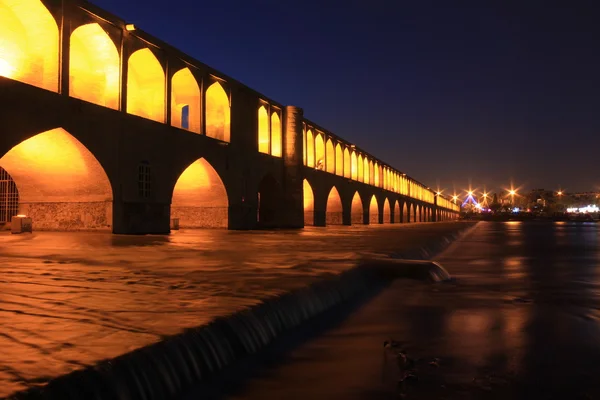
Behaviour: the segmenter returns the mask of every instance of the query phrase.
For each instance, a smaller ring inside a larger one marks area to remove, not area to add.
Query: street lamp
[[[512,189],[510,191],[509,189],[509,194],[511,197],[511,204],[514,204],[514,197],[516,194],[516,190]]]

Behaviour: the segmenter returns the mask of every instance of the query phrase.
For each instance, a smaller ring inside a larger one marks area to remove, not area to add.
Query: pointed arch
[[[117,110],[119,106],[120,80],[120,56],[114,43],[105,31],[96,23],[91,23],[77,28],[72,32],[70,40],[69,81],[69,96]]]
[[[204,158],[200,158],[187,167],[182,173],[174,186],[171,203],[171,218],[178,218],[180,228],[228,228],[228,208],[229,204],[226,190],[222,180],[216,171]]]
[[[219,82],[215,82],[208,87],[205,94],[206,100],[205,118],[206,124],[206,136],[211,137],[226,142],[230,142],[230,107],[229,98],[223,86]]]
[[[364,182],[364,168],[363,159],[362,155],[359,154],[357,161],[357,180],[360,182]]]
[[[269,154],[270,150],[269,118],[265,106],[260,106],[258,110],[258,151],[265,154]]]
[[[336,175],[341,176],[343,176],[344,164],[343,151],[341,146],[340,143],[337,143],[336,148],[336,167],[335,171]]]
[[[335,164],[336,160],[335,157],[335,151],[333,143],[331,138],[330,137],[327,141],[326,146],[326,158],[325,156],[326,164],[326,168],[327,172],[334,174],[335,172]]]
[[[356,180],[354,181],[358,180],[358,174],[357,159],[356,152],[354,151],[352,151],[351,156],[351,179]]]
[[[315,167],[315,142],[312,130],[309,129],[307,132],[307,166],[313,168]]]
[[[282,128],[279,113],[276,111],[271,114],[271,155],[278,157],[282,157]]]
[[[180,128],[197,133],[201,133],[201,118],[200,95],[200,89],[196,80],[189,68],[186,67],[175,73],[172,78],[171,99],[171,125]]]
[[[104,230],[112,227],[112,212],[113,192],[111,183],[102,165],[86,147],[68,132],[60,127],[36,135],[15,146],[0,158],[0,167],[4,168],[13,179],[19,194],[19,213],[32,217],[36,230]]]
[[[0,6],[0,75],[12,79],[58,93],[59,71],[59,32],[57,23],[52,15],[40,0],[21,0],[19,1],[1,1]]]
[[[321,133],[317,133],[315,137],[315,161],[316,163],[315,168],[319,170],[325,170],[325,149],[323,136]]]
[[[384,224],[393,222],[391,218],[391,210],[390,203],[388,198],[385,198],[383,208],[383,214],[382,223],[384,223]]]
[[[165,116],[164,108],[165,104],[165,77],[163,69],[159,62],[150,49],[146,48],[137,51],[132,54],[128,61],[127,94],[127,113],[153,120],[159,122],[164,122]]]
[[[360,224],[364,224],[364,208],[363,204],[362,199],[358,191],[356,191],[353,197],[351,207],[351,225]]]
[[[405,223],[410,223],[410,205],[409,203],[407,208],[407,204],[406,201],[403,205],[402,214],[402,222]]]
[[[369,209],[369,224],[378,224],[380,223],[379,214],[379,208],[377,199],[375,195],[372,195],[370,202]]]
[[[327,201],[326,210],[326,225],[339,225],[343,224],[343,208],[341,198],[338,191],[334,185],[329,193]]]
[[[347,178],[351,178],[351,162],[350,153],[347,147],[344,146],[344,171],[343,176]]]
[[[314,225],[314,196],[312,188],[309,182],[305,178],[303,181],[303,194],[304,216],[304,226],[310,226]]]
[[[415,205],[415,222],[421,222],[421,206],[419,205]]]
[[[380,167],[376,161],[374,164],[374,178],[373,182],[374,186],[379,187],[380,187],[380,183],[381,179],[380,174]]]
[[[371,181],[370,178],[369,159],[365,156],[363,160],[363,170],[364,168],[363,175],[363,180],[365,184],[370,184]]]
[[[399,200],[398,200],[394,202],[394,217],[393,222],[396,223],[400,223],[401,221],[402,216],[401,215],[400,204]]]

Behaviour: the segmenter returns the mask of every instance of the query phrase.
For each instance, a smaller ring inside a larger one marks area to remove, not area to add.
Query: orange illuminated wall
[[[348,148],[344,148],[344,172],[343,176],[347,178],[351,178],[351,163],[350,154]]]
[[[206,91],[206,114],[205,118],[206,124],[206,135],[213,138],[223,141],[228,142],[230,141],[230,110],[229,97],[219,82],[214,82]]]
[[[271,114],[271,155],[278,157],[282,157],[282,129],[281,122],[279,114],[276,111]]]
[[[374,171],[374,175],[373,184],[374,186],[379,187],[380,185],[380,168],[376,162],[373,167]]]
[[[307,156],[307,166],[310,167],[315,167],[315,142],[313,134],[310,128],[307,132],[307,140],[306,138],[307,146],[306,154]]]
[[[265,154],[269,154],[270,148],[269,122],[268,114],[265,106],[261,106],[258,111],[258,151]]]
[[[365,157],[363,161],[363,175],[364,183],[369,184],[370,184],[371,180],[370,181],[369,163],[368,159],[365,155]]]
[[[197,133],[201,133],[201,99],[199,86],[195,78],[189,68],[183,68],[174,74],[172,78],[171,99],[171,125],[180,128],[188,130]]]
[[[165,122],[165,76],[162,66],[152,52],[148,48],[135,51],[130,57],[128,61],[127,100],[127,113],[132,114],[159,122]]]
[[[323,135],[319,133],[317,133],[315,137],[315,151],[316,163],[315,168],[321,170],[325,170],[325,149],[324,144]]]
[[[59,33],[56,21],[43,4],[38,0],[0,0],[0,75],[45,89],[57,92],[59,76]]]
[[[32,217],[34,230],[62,230],[109,229],[112,224],[112,187],[102,166],[87,148],[61,127],[35,135],[14,147],[0,159],[0,165],[13,177],[19,192],[19,212]]]
[[[361,197],[357,191],[353,197],[351,207],[351,225],[358,224],[364,224],[364,211]]]
[[[331,173],[335,173],[335,153],[334,146],[331,139],[328,139],[326,145],[326,168],[327,172]]]
[[[179,218],[181,228],[226,228],[228,224],[228,199],[225,187],[218,174],[206,160],[202,158],[193,163],[181,174],[174,187],[171,205],[171,218]]]
[[[105,31],[96,22],[76,28],[71,35],[70,46],[69,77],[69,92],[70,96],[113,109],[119,109],[120,79],[120,56],[114,43]]]
[[[343,224],[343,210],[342,205],[341,198],[336,188],[333,186],[328,196],[326,210],[326,225],[339,225]]]
[[[353,151],[351,155],[351,179],[356,180],[358,180],[358,175],[357,158],[356,153]]]
[[[303,184],[303,188],[304,220],[304,225],[309,226],[314,225],[314,197],[312,189],[310,185],[306,179],[304,179]]]
[[[375,174],[375,170],[374,166],[373,161],[369,161],[369,182],[371,185],[375,185],[375,179],[374,181]]]
[[[360,182],[364,182],[364,167],[362,155],[359,155],[357,161],[357,180]]]
[[[306,133],[306,129],[307,128],[303,127],[303,164],[306,165],[307,165],[307,142]]]
[[[370,202],[369,211],[369,223],[372,224],[379,224],[379,212],[378,203],[376,198],[375,195],[373,195]]]
[[[344,162],[343,157],[343,153],[341,145],[338,142],[335,149],[336,149],[335,154],[336,154],[335,158],[336,164],[335,171],[336,175],[343,176]]]

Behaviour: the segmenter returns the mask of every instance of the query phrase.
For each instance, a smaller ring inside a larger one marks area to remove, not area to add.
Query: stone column
[[[302,133],[303,109],[293,106],[286,106],[284,114],[283,160],[284,164],[283,189],[283,196],[281,208],[282,227],[291,228],[302,228],[304,224],[303,173],[303,147],[302,143],[303,139]]]

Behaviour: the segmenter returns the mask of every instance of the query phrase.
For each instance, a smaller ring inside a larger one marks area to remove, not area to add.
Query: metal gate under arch
[[[4,168],[0,167],[0,225],[11,221],[11,217],[18,214],[18,204],[19,198],[17,186],[12,178]]]

